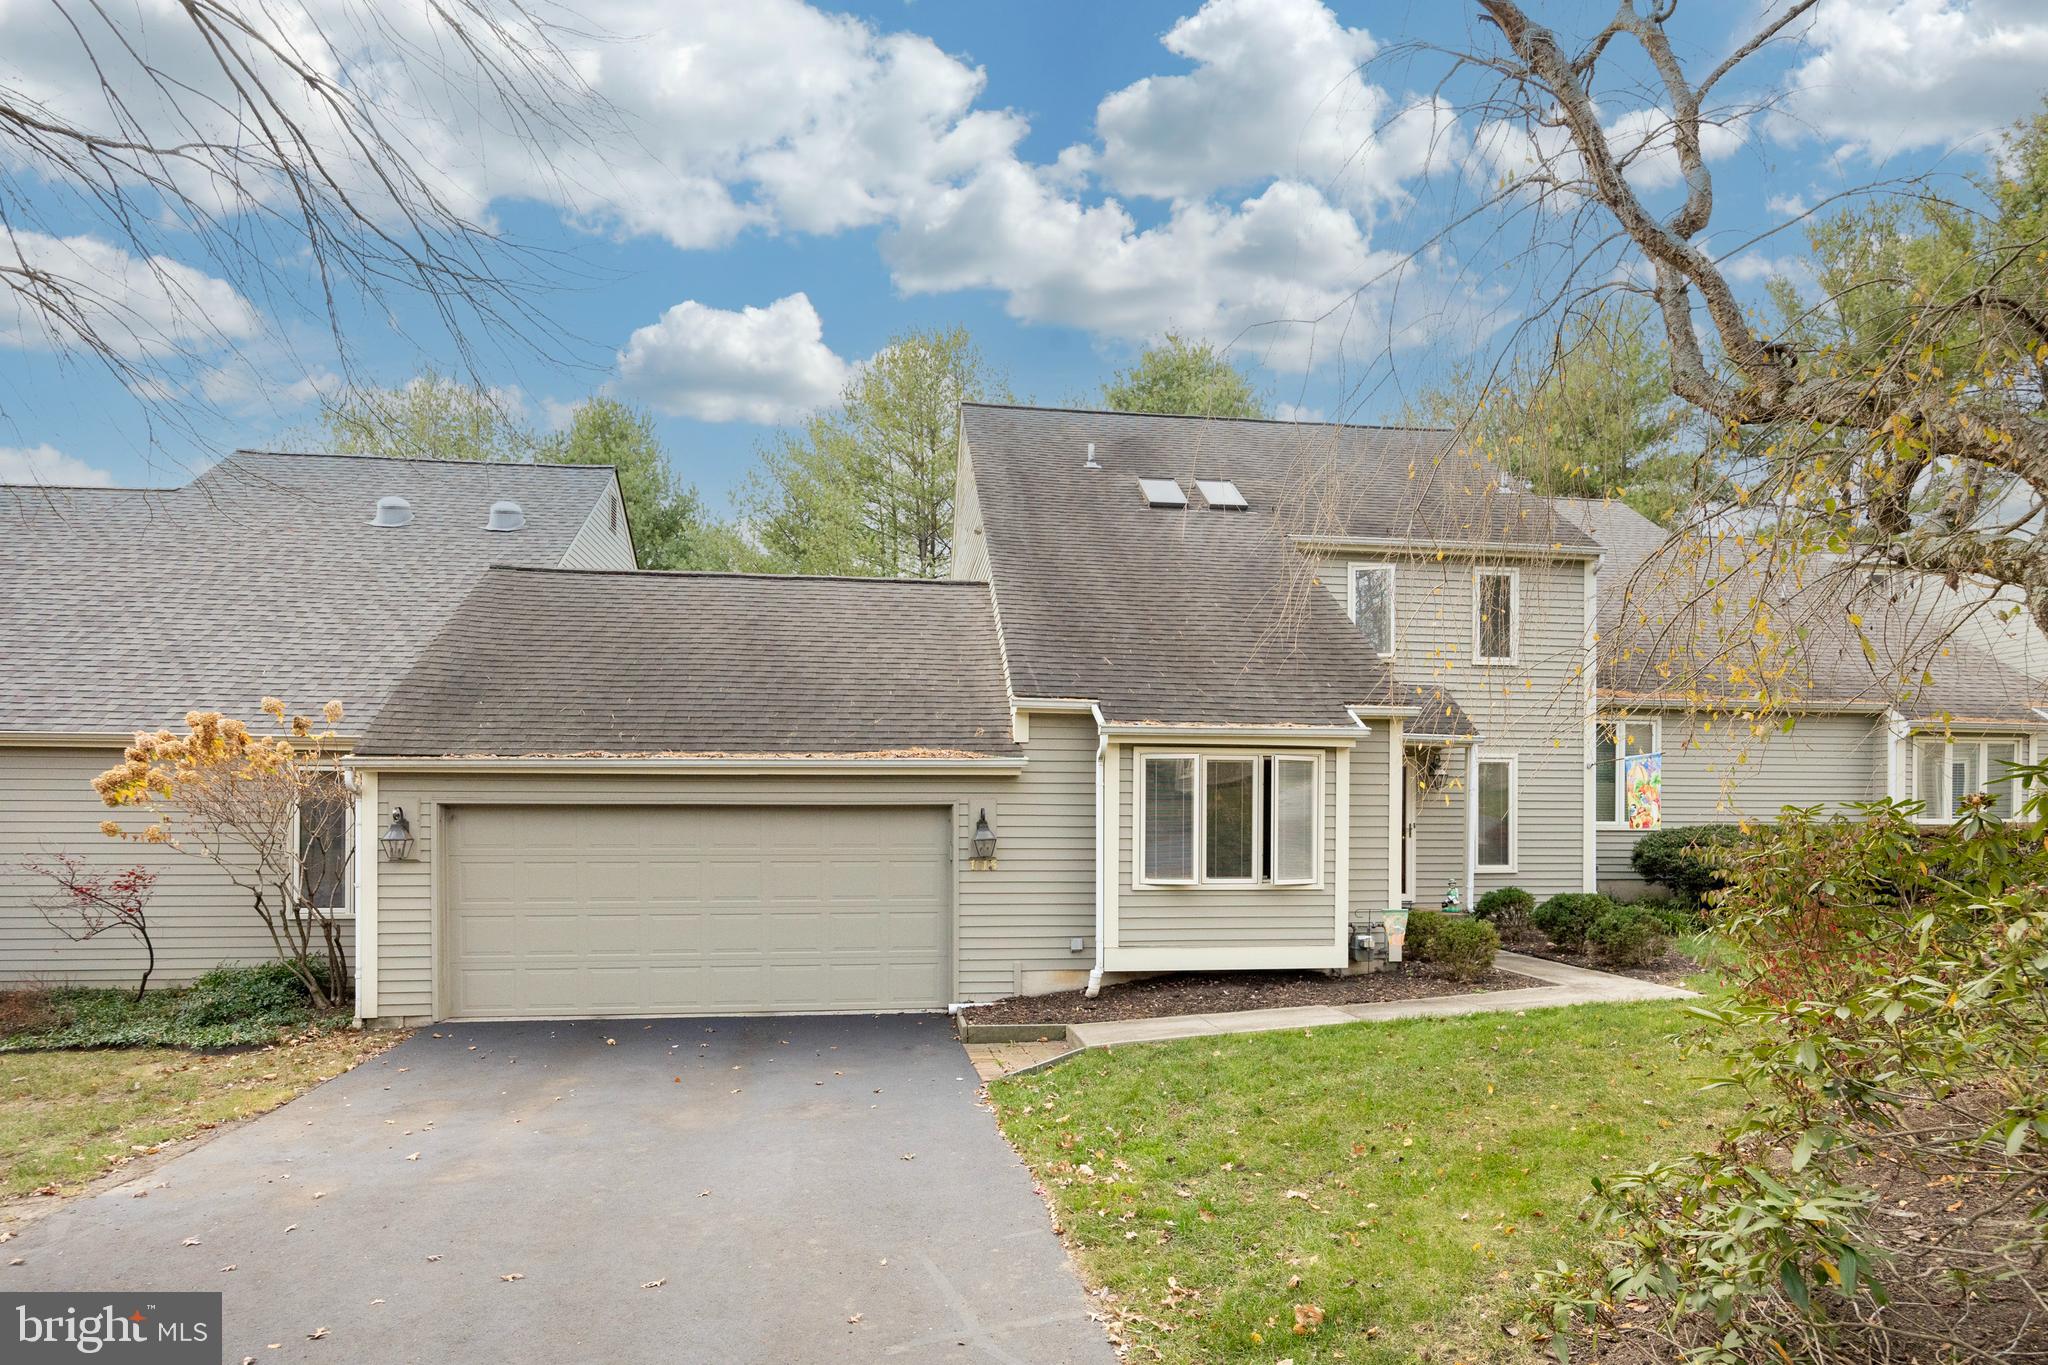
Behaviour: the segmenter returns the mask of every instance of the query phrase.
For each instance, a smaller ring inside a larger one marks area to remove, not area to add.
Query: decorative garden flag
[[[1631,829],[1656,829],[1661,827],[1661,753],[1628,755],[1623,762],[1626,826]]]

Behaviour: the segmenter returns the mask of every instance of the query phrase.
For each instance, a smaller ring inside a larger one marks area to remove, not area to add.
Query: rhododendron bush
[[[1728,886],[1713,897],[1714,928],[1739,965],[1730,991],[1696,1010],[1710,1024],[1692,1045],[1713,1051],[1752,1100],[1741,1123],[1716,1147],[1676,1162],[1596,1181],[1595,1214],[1605,1236],[1593,1261],[1544,1276],[1541,1301],[1567,1344],[1603,1327],[1626,1304],[1633,1334],[1647,1329],[1672,1357],[1705,1360],[2011,1359],[2015,1333],[2039,1346],[2048,1313],[2048,831],[2048,768],[2022,769],[2034,797],[2018,818],[2002,819],[1988,796],[1971,799],[1954,825],[1920,825],[1917,803],[1870,803],[1836,819],[1798,808],[1718,854]]]
[[[317,1002],[333,1006],[349,999],[349,976],[342,930],[335,916],[352,851],[347,831],[350,786],[332,728],[343,718],[340,702],[328,702],[319,723],[304,715],[290,715],[284,701],[267,697],[261,704],[279,733],[265,735],[217,712],[188,712],[185,732],[138,732],[119,765],[95,777],[93,787],[107,806],[146,813],[149,823],[133,828],[109,819],[100,828],[109,837],[167,846],[212,863],[246,894],[278,954]]]

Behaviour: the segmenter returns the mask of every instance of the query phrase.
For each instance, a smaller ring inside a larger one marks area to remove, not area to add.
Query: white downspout
[[[1111,874],[1106,867],[1107,855],[1105,796],[1105,764],[1109,734],[1099,707],[1091,707],[1098,726],[1098,745],[1094,767],[1096,870],[1094,893],[1094,962],[1085,990],[1085,998],[1096,998],[1101,988],[1106,965],[1106,878]]]
[[[1465,771],[1467,791],[1467,849],[1462,909],[1470,911],[1476,902],[1477,843],[1478,827],[1478,793],[1477,788],[1478,750],[1476,742],[1467,746]]]

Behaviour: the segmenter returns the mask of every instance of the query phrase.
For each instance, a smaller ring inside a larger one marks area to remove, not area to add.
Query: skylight
[[[1141,489],[1149,505],[1155,507],[1183,508],[1187,506],[1186,495],[1176,480],[1164,478],[1141,478],[1139,480]]]
[[[1197,479],[1196,485],[1207,504],[1212,508],[1226,510],[1248,510],[1248,503],[1233,481]]]

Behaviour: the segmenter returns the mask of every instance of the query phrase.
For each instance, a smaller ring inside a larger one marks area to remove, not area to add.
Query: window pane
[[[1357,626],[1371,648],[1378,654],[1390,654],[1394,651],[1393,636],[1393,569],[1390,565],[1357,569],[1355,576]]]
[[[339,781],[328,781],[301,801],[299,816],[299,847],[306,894],[311,904],[326,909],[343,909],[347,903],[348,804],[346,790]]]
[[[1147,758],[1144,762],[1145,877],[1149,880],[1191,880],[1194,875],[1194,760],[1190,758]]]
[[[1655,752],[1655,725],[1651,722],[1631,722],[1626,727],[1626,753],[1630,755],[1647,754]]]
[[[1987,790],[1998,799],[1992,813],[2000,817],[2011,817],[2017,810],[2018,783],[2011,775],[2010,765],[2016,760],[2017,748],[2012,742],[1997,741],[1986,744],[1985,782]]]
[[[1950,791],[1952,802],[1951,816],[1960,816],[1963,799],[1983,790],[1983,775],[1979,767],[1981,752],[1978,746],[1973,744],[1951,744],[1949,753]]]
[[[1479,657],[1486,659],[1506,659],[1513,654],[1513,580],[1504,574],[1482,574],[1479,580]]]
[[[1617,821],[1622,817],[1618,805],[1619,789],[1615,748],[1615,725],[1602,724],[1596,727],[1595,765],[1596,793],[1595,809],[1600,820]]]
[[[1273,878],[1282,881],[1312,881],[1315,876],[1314,862],[1316,801],[1315,784],[1315,765],[1312,761],[1276,759],[1273,765]]]
[[[1923,818],[1934,820],[1943,818],[1946,807],[1943,778],[1944,770],[1945,745],[1936,742],[1919,744],[1916,748],[1916,783],[1914,795],[1923,805]]]
[[[1203,764],[1205,792],[1205,877],[1209,879],[1250,879],[1254,874],[1255,785],[1256,761],[1252,759],[1211,759]]]
[[[1478,862],[1481,867],[1507,867],[1511,861],[1512,784],[1510,764],[1482,761],[1479,766],[1478,783],[1479,819]]]

